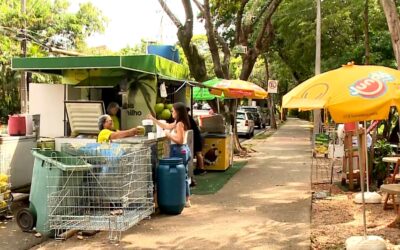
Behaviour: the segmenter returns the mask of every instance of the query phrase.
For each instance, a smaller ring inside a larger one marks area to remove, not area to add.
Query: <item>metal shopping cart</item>
[[[56,230],[55,235],[59,236],[64,231],[69,229],[88,230],[108,230],[110,239],[114,241],[120,239],[121,233],[136,224],[143,219],[150,216],[154,212],[153,193],[153,186],[151,166],[151,155],[150,148],[137,148],[116,144],[90,144],[75,151],[70,149],[64,149],[80,158],[91,164],[91,168],[84,173],[75,174],[73,179],[70,177],[72,173],[65,172],[62,177],[63,186],[49,195],[49,220],[50,228]],[[50,177],[48,181],[50,189],[55,189],[52,185],[53,181]]]
[[[125,147],[121,145],[91,144],[92,145],[77,148],[73,146],[64,148],[64,152],[54,151],[43,156],[44,152],[34,151],[35,158],[40,158],[45,163],[41,163],[46,169],[46,181],[47,201],[46,206],[48,223],[45,228],[58,239],[62,239],[65,232],[70,229],[81,230],[94,230],[109,231],[110,240],[115,241],[120,239],[121,233],[134,225],[154,212],[153,193],[153,186],[149,148],[135,148]],[[55,169],[59,171],[55,174]]]

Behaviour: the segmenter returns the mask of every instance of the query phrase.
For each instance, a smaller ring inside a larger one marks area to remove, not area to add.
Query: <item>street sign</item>
[[[278,80],[268,80],[268,93],[278,93]]]

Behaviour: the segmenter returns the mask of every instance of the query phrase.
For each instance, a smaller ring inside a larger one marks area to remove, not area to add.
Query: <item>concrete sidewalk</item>
[[[64,242],[50,241],[36,248],[45,249],[80,249],[84,248],[103,249],[119,248],[138,249],[151,249],[155,248],[172,249],[310,249],[311,188],[310,181],[310,168],[311,160],[308,122],[295,119],[289,119],[270,137],[266,139],[248,141],[257,152],[253,153],[246,166],[240,171],[215,195],[192,196],[192,207],[185,209],[181,215],[177,216],[156,215],[150,220],[143,221],[129,230],[123,233],[121,241],[117,246],[108,243],[108,232],[103,232],[83,240],[79,240],[74,237]]]

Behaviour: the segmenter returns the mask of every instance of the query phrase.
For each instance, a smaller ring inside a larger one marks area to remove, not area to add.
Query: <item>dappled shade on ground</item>
[[[229,168],[225,171],[208,171],[206,175],[195,176],[196,181],[197,185],[191,189],[192,193],[198,195],[214,194],[224,186],[229,180],[233,176],[244,166],[246,165],[247,161],[238,161],[233,163],[232,167]]]

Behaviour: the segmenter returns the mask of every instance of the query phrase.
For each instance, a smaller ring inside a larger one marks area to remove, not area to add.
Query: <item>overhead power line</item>
[[[44,49],[46,49],[50,52],[58,54],[62,54],[72,56],[80,56],[85,54],[73,51],[70,51],[52,46],[43,42],[39,40],[34,36],[30,35],[32,34],[22,33],[26,30],[12,27],[0,26],[0,32],[2,31],[7,33],[8,37],[18,41],[22,41],[25,40],[34,43],[38,45]],[[44,36],[32,31],[29,32],[32,33],[37,34],[43,37],[46,37]]]

